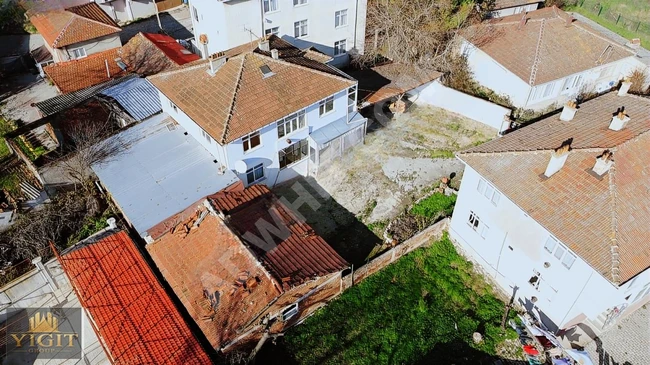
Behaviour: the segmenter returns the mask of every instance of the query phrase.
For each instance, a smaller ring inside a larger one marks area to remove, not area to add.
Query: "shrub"
[[[416,215],[428,218],[434,218],[440,215],[449,216],[453,211],[457,196],[454,194],[447,196],[441,193],[434,193],[434,194],[418,202],[411,208],[410,213]]]

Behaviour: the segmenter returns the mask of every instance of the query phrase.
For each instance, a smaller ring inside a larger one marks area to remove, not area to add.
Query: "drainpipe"
[[[264,37],[265,27],[265,22],[264,13],[263,2],[264,1],[260,0],[260,6],[261,24],[261,30],[260,37]]]
[[[130,21],[133,21],[134,19],[134,18],[131,6],[131,0],[125,0],[125,3],[128,16]]]
[[[354,34],[353,38],[354,40],[354,46],[357,50],[358,52],[357,45],[357,34],[358,18],[359,0],[356,0],[355,3],[355,15]]]

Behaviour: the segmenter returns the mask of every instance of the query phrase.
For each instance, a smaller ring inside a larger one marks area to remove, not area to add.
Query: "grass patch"
[[[14,129],[14,125],[9,121],[0,116],[0,160],[9,155],[10,155],[10,151],[3,136],[7,133]]]
[[[383,233],[388,224],[386,221],[376,221],[378,222],[374,222],[367,224],[367,228],[373,232],[373,233],[379,237],[383,237]]]
[[[456,202],[457,196],[454,194],[447,196],[441,193],[435,193],[430,196],[418,202],[411,208],[410,213],[416,215],[428,218],[436,217],[440,215],[447,216],[451,215]]]
[[[612,31],[629,40],[635,38],[639,38],[643,47],[647,47],[650,46],[650,35],[648,34],[637,32],[632,31],[622,26],[617,25],[616,22],[610,20],[594,13],[589,10],[579,6],[571,6],[573,7],[568,7],[564,10],[575,12],[580,14],[584,16],[606,28]]]
[[[20,195],[20,185],[19,187],[20,180],[17,174],[15,173],[4,174],[0,176],[0,190],[7,190],[11,195],[16,196]]]
[[[93,217],[93,216],[86,218],[82,227],[75,233],[69,237],[67,243],[67,248],[82,240],[94,234],[107,227],[107,219],[114,215],[111,209],[107,207],[107,209],[103,211],[101,215]]]
[[[429,157],[432,159],[440,158],[444,158],[448,159],[451,158],[455,158],[455,155],[453,151],[447,150],[437,149],[430,151]]]
[[[508,338],[517,338],[513,330],[502,331],[499,326],[505,304],[493,294],[491,287],[473,269],[472,265],[457,253],[446,235],[430,247],[418,249],[342,294],[339,298],[298,326],[288,332],[285,337],[286,346],[300,364],[413,364],[422,363],[445,364],[478,364],[495,354],[499,343]],[[485,340],[479,344],[472,343],[473,332],[480,332]]]

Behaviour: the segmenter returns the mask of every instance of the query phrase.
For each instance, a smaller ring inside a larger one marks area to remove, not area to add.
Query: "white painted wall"
[[[518,287],[516,294],[517,300],[528,304],[533,295],[539,299],[535,304],[536,311],[541,312],[560,328],[569,323],[581,314],[594,321],[609,308],[620,304],[626,301],[627,291],[637,291],[650,280],[650,272],[644,273],[642,278],[628,290],[624,286],[620,289],[608,281],[578,256],[569,270],[562,263],[543,248],[550,233],[511,201],[502,194],[497,206],[477,191],[480,175],[469,166],[466,166],[457,201],[450,225],[450,234],[461,246],[467,255],[474,259],[499,285],[505,292],[511,295],[514,287]],[[478,232],[473,230],[468,222],[470,211],[474,212],[481,221]],[[542,274],[539,291],[529,284],[530,278],[535,275],[534,270]],[[483,224],[490,228],[483,239],[480,233]],[[549,268],[545,267],[544,262],[550,263]]]
[[[409,92],[409,99],[415,103],[435,106],[456,113],[485,124],[494,128],[499,132],[508,129],[508,125],[504,123],[505,118],[511,114],[511,110],[501,106],[479,98],[465,94],[459,91],[446,87],[437,81],[433,81]]]
[[[538,3],[530,4],[525,5],[499,9],[489,13],[489,17],[494,18],[498,18],[520,13],[532,11],[538,9],[539,2]]]
[[[122,23],[135,20],[139,18],[144,18],[155,14],[154,0],[115,0],[108,2],[102,2],[96,1],[105,12],[118,23]]]
[[[69,45],[60,49],[61,60],[56,62],[72,60],[72,50],[83,47],[85,49],[87,56],[111,49],[117,48],[122,46],[119,33],[110,35],[106,36],[83,42],[81,42]]]
[[[216,141],[209,142],[203,137],[201,128],[179,108],[175,111],[171,105],[168,98],[159,92],[163,111],[169,114],[182,126],[219,161],[235,172],[246,185],[246,174],[238,174],[235,170],[235,164],[239,161],[244,161],[249,168],[255,166],[260,163],[264,164],[265,179],[261,183],[272,186],[300,175],[304,176],[308,175],[309,161],[308,157],[293,165],[280,170],[278,152],[292,144],[306,138],[313,132],[343,117],[348,115],[347,105],[348,101],[347,88],[335,94],[334,110],[322,117],[319,116],[319,103],[314,103],[306,108],[306,127],[282,138],[278,138],[277,125],[275,121],[260,129],[261,139],[261,145],[244,153],[242,139],[240,138],[224,146],[219,145]],[[291,140],[290,144],[287,139]]]
[[[308,0],[307,4],[294,6],[292,0],[278,0],[280,10],[262,14],[262,0],[236,0],[223,2],[210,0],[191,0],[190,7],[195,36],[198,41],[201,34],[206,34],[208,38],[207,52],[210,54],[238,46],[252,41],[264,35],[264,30],[279,27],[278,35],[302,49],[312,46],[329,55],[334,56],[334,42],[346,39],[348,51],[355,48],[362,54],[363,50],[366,18],[367,0]],[[300,38],[294,38],[294,22],[308,19],[308,35]],[[347,26],[335,27],[335,11],[348,9]],[[348,57],[344,55],[338,57],[332,64],[342,64],[348,62]],[[194,7],[199,15],[194,17]]]

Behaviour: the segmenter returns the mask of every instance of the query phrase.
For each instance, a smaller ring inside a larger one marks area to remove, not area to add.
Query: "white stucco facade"
[[[178,107],[175,108],[164,94],[160,93],[163,112],[167,113],[177,121],[191,135],[214,156],[217,161],[231,170],[247,185],[258,183],[273,186],[298,176],[306,176],[316,171],[318,167],[317,160],[311,157],[319,150],[317,144],[309,138],[312,133],[341,119],[358,121],[359,117],[356,111],[356,98],[353,110],[349,108],[348,89],[344,89],[334,95],[334,107],[332,111],[321,116],[318,102],[294,113],[305,111],[305,126],[281,137],[278,133],[278,121],[273,122],[259,129],[260,139],[261,144],[244,152],[243,138],[239,138],[223,146],[216,142],[214,137],[206,138],[203,129]],[[281,167],[279,152],[299,142],[304,141],[306,149],[306,153],[300,161]],[[251,182],[247,175],[246,170],[252,169],[260,165],[263,167],[263,177]]]
[[[228,0],[224,1],[206,0],[191,0],[190,10],[196,43],[203,56],[226,50],[252,41],[272,32],[302,49],[312,46],[329,55],[335,57],[333,64],[342,64],[347,62],[347,54],[335,52],[335,46],[343,47],[347,53],[354,49],[359,53],[363,53],[365,30],[367,0],[299,0],[294,7],[294,0]],[[205,45],[199,44],[200,35],[206,35],[209,42]],[[298,32],[303,35],[296,36],[296,26],[298,26]],[[265,12],[265,6],[270,10]]]
[[[529,12],[538,9],[540,3],[534,3],[528,4],[518,6],[496,9],[489,13],[489,17],[494,18],[498,18],[520,13]]]
[[[117,48],[122,46],[122,44],[118,33],[109,35],[82,42],[75,43],[61,48],[53,48],[49,45],[45,44],[46,47],[51,54],[54,62],[63,62],[77,59],[74,51],[77,50],[83,49],[82,54],[86,54],[82,58],[97,53],[111,49]]]
[[[156,13],[156,6],[154,0],[122,0],[106,1],[98,0],[96,1],[105,12],[118,23],[123,23],[150,16]]]
[[[495,188],[494,194],[499,194],[497,199],[485,198],[494,186],[470,167],[466,166],[450,227],[450,235],[460,245],[464,252],[480,265],[508,296],[515,292],[516,301],[538,316],[551,330],[567,328],[578,323],[588,323],[596,330],[601,330],[648,301],[650,297],[650,270],[645,271],[620,286],[614,285],[559,240],[556,247],[563,247],[564,253],[559,259],[545,247],[549,237],[555,238],[552,234]],[[564,262],[566,255],[575,255],[575,261],[567,267]],[[479,183],[482,179],[485,191],[479,193]],[[479,220],[478,224],[470,223],[470,215]]]
[[[595,66],[588,70],[539,85],[531,86],[527,80],[523,80],[500,64],[486,53],[465,40],[461,47],[461,51],[467,58],[468,64],[476,81],[483,86],[490,89],[499,94],[507,96],[515,107],[527,109],[542,110],[554,104],[559,108],[569,100],[574,99],[581,93],[601,93],[617,86],[618,82],[637,68],[648,68],[643,63],[637,60],[632,56],[607,64]]]

